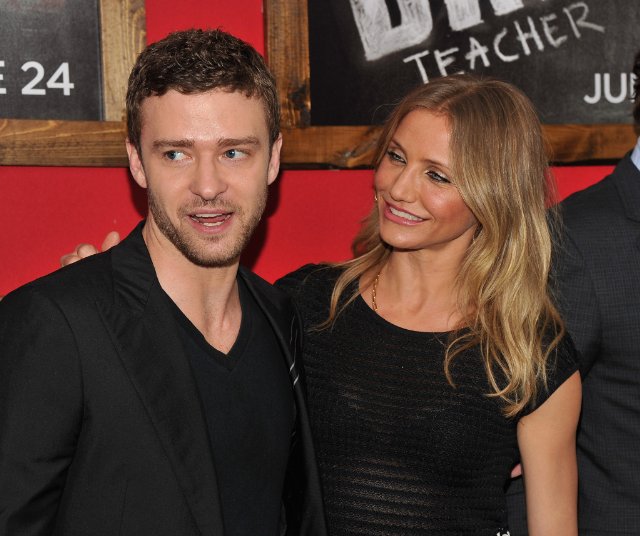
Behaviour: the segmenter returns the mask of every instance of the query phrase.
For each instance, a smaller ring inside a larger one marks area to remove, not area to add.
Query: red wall
[[[0,295],[57,268],[60,255],[71,251],[77,243],[87,241],[99,244],[107,231],[114,229],[126,234],[145,212],[144,194],[133,186],[124,168],[0,167]],[[270,281],[303,263],[348,258],[350,241],[371,204],[371,171],[284,171],[272,190],[266,217],[243,261]],[[183,0],[178,3],[172,0],[146,0],[148,41],[154,41],[174,30],[195,27],[220,27],[250,42],[260,51],[265,50],[261,0]],[[561,198],[600,179],[611,170],[611,166],[555,168]]]

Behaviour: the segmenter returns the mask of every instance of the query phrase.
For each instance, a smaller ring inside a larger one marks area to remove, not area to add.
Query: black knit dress
[[[325,503],[331,536],[352,535],[438,535],[501,536],[508,533],[504,488],[518,455],[516,432],[517,419],[507,419],[502,415],[500,401],[485,394],[491,392],[479,352],[473,348],[456,357],[451,368],[455,389],[444,377],[443,358],[448,334],[415,332],[392,325],[372,311],[360,297],[340,316],[333,328],[319,331],[312,328],[326,319],[332,288],[339,273],[337,269],[307,265],[280,280],[277,284],[293,297],[305,324],[304,358],[311,420],[323,486]],[[538,406],[577,369],[573,346],[567,340],[559,350],[549,377],[549,389],[538,398]]]

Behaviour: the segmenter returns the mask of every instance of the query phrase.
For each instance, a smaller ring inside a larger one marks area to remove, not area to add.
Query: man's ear
[[[280,133],[278,137],[272,145],[271,152],[268,170],[268,185],[272,184],[276,179],[278,175],[280,166],[280,156],[282,144],[282,134]]]
[[[141,158],[135,146],[127,138],[125,142],[129,161],[129,167],[132,175],[137,184],[143,188],[147,188],[147,183],[146,176]]]

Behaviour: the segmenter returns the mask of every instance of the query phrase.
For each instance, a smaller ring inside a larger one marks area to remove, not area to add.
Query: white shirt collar
[[[631,155],[631,159],[635,166],[640,170],[640,138],[638,138],[636,145],[633,150]]]

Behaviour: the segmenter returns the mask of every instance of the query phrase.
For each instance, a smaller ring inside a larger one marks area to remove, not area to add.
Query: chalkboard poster
[[[308,0],[311,115],[310,125],[371,125],[383,122],[391,107],[411,88],[432,78],[462,71],[486,74],[514,82],[531,98],[545,124],[568,124],[629,123],[633,83],[630,71],[634,54],[640,49],[640,2],[635,0]]]
[[[98,0],[0,0],[0,118],[28,119],[102,120],[101,68],[100,17]]]
[[[144,0],[0,0],[0,165],[126,166],[124,104],[128,76],[135,59],[146,43]]]

